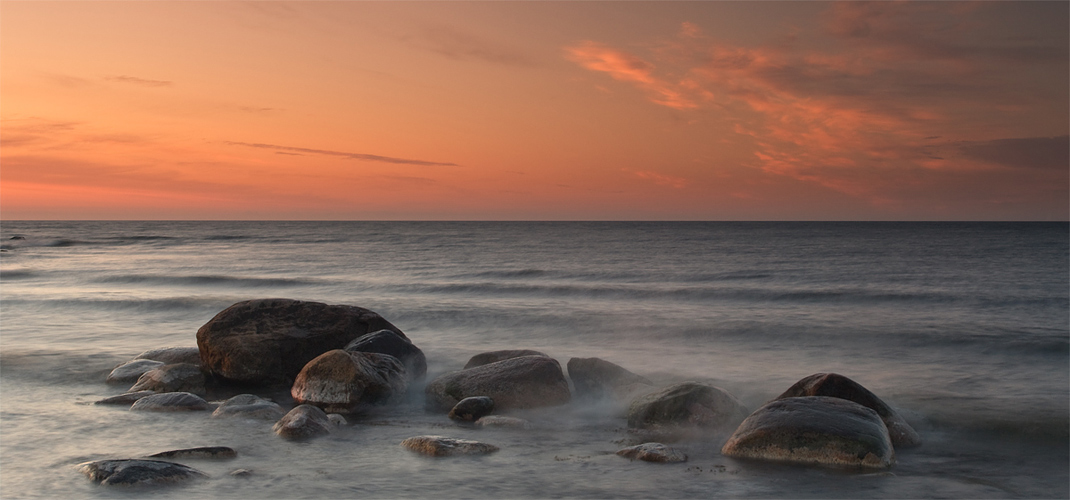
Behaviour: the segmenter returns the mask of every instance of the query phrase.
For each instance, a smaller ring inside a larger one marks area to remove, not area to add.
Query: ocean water
[[[256,498],[1066,498],[1070,495],[1070,242],[1067,223],[658,223],[402,222],[3,222],[0,231],[0,496],[6,498]],[[664,385],[689,379],[708,382],[731,391],[752,411],[813,372],[837,372],[863,384],[901,412],[925,440],[920,448],[897,451],[897,465],[878,473],[735,460],[719,454],[726,434],[673,444],[691,457],[685,464],[634,463],[613,454],[629,438],[622,418],[610,408],[583,403],[519,413],[535,424],[529,431],[467,429],[423,410],[419,386],[402,405],[357,417],[329,436],[295,444],[272,435],[271,422],[209,419],[208,414],[145,414],[90,403],[125,390],[103,382],[111,368],[150,348],[196,345],[195,331],[216,313],[239,300],[282,297],[367,307],[402,329],[428,355],[428,378],[462,367],[471,355],[495,349],[538,349],[565,363],[572,357],[601,357]],[[231,446],[240,456],[228,461],[178,460],[208,473],[209,479],[158,488],[108,488],[93,484],[73,468],[77,463],[104,458],[129,458],[192,446]],[[501,446],[501,452],[481,457],[426,458],[400,448],[402,439],[423,433],[475,439]],[[240,467],[254,472],[246,478],[227,474]]]

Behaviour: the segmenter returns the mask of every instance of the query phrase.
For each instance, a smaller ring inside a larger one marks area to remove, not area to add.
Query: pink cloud
[[[666,175],[651,171],[638,171],[634,172],[637,177],[651,181],[658,185],[668,186],[677,189],[682,189],[688,184],[688,180],[683,178]]]

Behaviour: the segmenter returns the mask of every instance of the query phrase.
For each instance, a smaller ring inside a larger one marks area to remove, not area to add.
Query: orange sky
[[[595,2],[22,2],[0,1],[0,218],[10,219],[231,219],[852,220],[1067,220],[1070,203],[1070,38],[1068,2],[959,3]]]

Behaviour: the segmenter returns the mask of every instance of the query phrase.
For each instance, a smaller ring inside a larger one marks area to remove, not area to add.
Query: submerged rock
[[[97,401],[93,404],[100,405],[131,405],[141,398],[157,394],[155,391],[138,391],[136,392],[129,392]]]
[[[406,369],[409,380],[420,380],[424,378],[426,371],[426,359],[424,353],[408,339],[393,331],[384,329],[364,335],[354,340],[345,346],[344,350],[351,352],[366,352],[390,355],[400,360]]]
[[[400,445],[415,452],[431,456],[478,455],[492,453],[500,450],[497,446],[475,441],[458,439],[440,436],[416,436],[404,440]]]
[[[474,422],[474,426],[488,428],[503,428],[530,429],[531,425],[529,421],[524,419],[514,417],[495,415],[489,415],[480,418]]]
[[[627,418],[629,428],[654,429],[678,427],[690,427],[714,430],[729,429],[747,416],[747,410],[736,398],[724,390],[714,386],[692,382],[685,382],[636,398],[629,407]]]
[[[294,408],[279,420],[273,427],[273,431],[280,437],[293,440],[306,439],[330,433],[333,426],[325,412],[316,406],[303,404]]]
[[[147,456],[150,458],[199,458],[226,459],[238,457],[236,451],[228,447],[200,447],[194,448],[166,451]]]
[[[200,351],[198,347],[165,347],[146,351],[136,356],[135,360],[140,359],[154,360],[167,364],[175,364],[186,363],[201,366]]]
[[[211,409],[211,405],[206,401],[200,397],[187,392],[172,392],[168,393],[161,393],[155,394],[141,398],[134,402],[129,411],[148,411],[165,412],[188,411],[205,411]]]
[[[135,359],[114,368],[106,378],[106,383],[112,384],[136,382],[140,376],[147,372],[164,365],[163,362],[147,359]]]
[[[129,392],[148,390],[162,393],[169,392],[188,392],[202,396],[206,395],[205,384],[206,380],[199,365],[182,363],[161,366],[146,372],[140,376],[135,384],[130,388]]]
[[[468,369],[504,360],[525,356],[537,356],[550,357],[547,355],[538,351],[522,349],[523,350],[503,350],[487,352],[475,355],[465,364],[464,369]]]
[[[271,420],[277,420],[286,413],[281,406],[273,402],[251,394],[243,394],[232,397],[220,404],[213,412],[212,418],[223,418],[234,417]]]
[[[458,402],[449,412],[448,417],[453,420],[471,422],[491,413],[494,409],[494,400],[485,396],[475,396],[466,398]]]
[[[283,383],[294,379],[310,360],[330,350],[342,348],[355,339],[370,332],[386,329],[393,331],[403,338],[407,338],[401,331],[374,312],[360,307],[283,299],[261,299],[237,303],[219,313],[197,331],[197,341],[204,368],[211,374],[233,381],[261,384]]]
[[[782,399],[792,397],[819,396],[835,397],[852,401],[876,411],[885,424],[894,446],[899,447],[913,447],[921,444],[920,436],[898,413],[873,393],[861,385],[847,377],[833,373],[818,373],[801,379],[776,399]]]
[[[846,466],[870,468],[887,468],[894,462],[894,449],[884,423],[875,411],[852,401],[835,397],[814,396],[778,399],[766,404],[747,417],[721,449],[724,455],[733,457],[835,466]]]
[[[395,401],[403,395],[408,387],[404,367],[399,360],[389,355],[365,352],[353,352],[337,349],[325,353],[310,361],[298,375],[291,390],[291,395],[297,403],[316,405],[329,413],[357,413],[372,405],[381,405]]]
[[[651,462],[670,463],[687,462],[687,455],[662,443],[644,443],[638,445],[619,450],[616,455],[635,460],[636,459]]]
[[[425,389],[427,408],[431,411],[447,412],[463,399],[474,396],[486,396],[493,399],[496,409],[503,410],[556,406],[568,403],[571,397],[567,382],[557,361],[546,356],[522,356],[442,375],[428,384]]]
[[[207,477],[204,473],[184,465],[163,461],[149,460],[123,459],[121,460],[104,460],[79,464],[78,469],[90,479],[103,485],[141,485],[170,483],[192,478],[200,478]]]
[[[573,383],[577,397],[594,399],[605,398],[623,399],[633,396],[637,393],[654,389],[653,383],[649,380],[613,363],[597,358],[571,358],[567,364],[568,374]]]

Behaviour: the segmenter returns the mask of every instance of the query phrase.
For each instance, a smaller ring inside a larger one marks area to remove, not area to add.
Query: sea
[[[0,236],[0,498],[880,498],[1069,498],[1070,478],[1070,224],[1058,223],[900,222],[348,222],[2,221]],[[803,377],[822,372],[840,373],[862,384],[900,412],[924,440],[918,448],[896,450],[896,464],[886,470],[853,470],[733,459],[720,454],[726,433],[668,443],[689,456],[687,463],[661,464],[627,460],[614,453],[635,440],[617,406],[582,401],[514,414],[531,421],[531,429],[475,429],[424,410],[422,386],[416,383],[405,401],[358,416],[322,438],[292,443],[273,435],[270,421],[212,419],[208,412],[146,413],[92,403],[128,389],[104,383],[109,370],[151,348],[196,345],[195,331],[224,308],[243,300],[276,297],[360,306],[376,312],[401,329],[428,356],[428,380],[461,367],[476,353],[506,349],[538,349],[565,364],[572,357],[599,357],[651,379],[659,387],[690,380],[721,386],[754,411]],[[209,478],[155,487],[106,487],[89,481],[75,466],[94,459],[129,458],[195,446],[230,446],[239,454],[231,460],[176,460],[206,473]],[[429,458],[400,447],[407,437],[430,434],[477,440],[501,447],[490,456]]]

